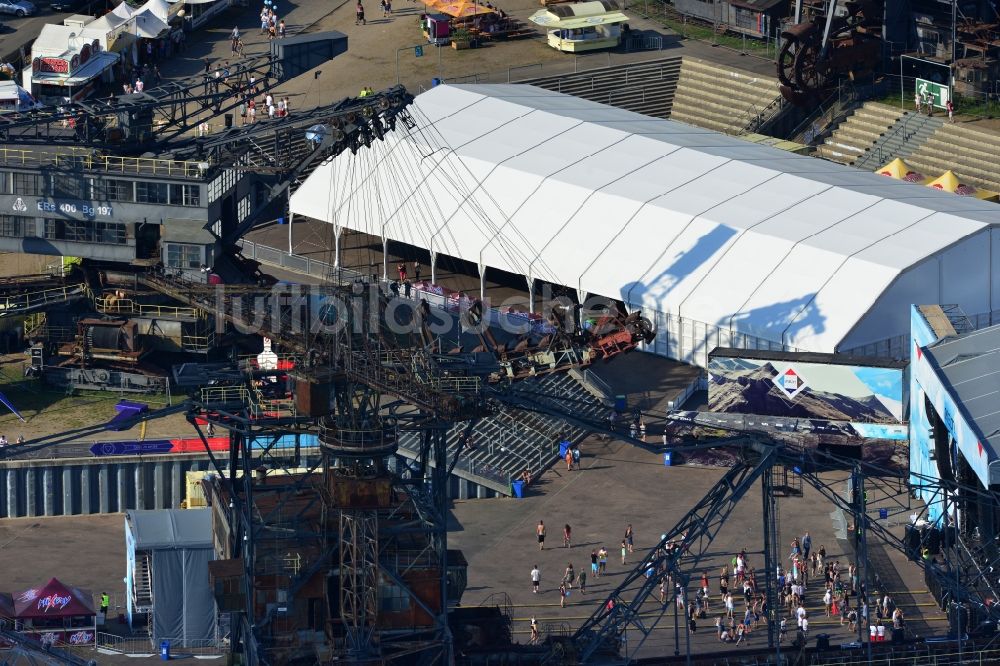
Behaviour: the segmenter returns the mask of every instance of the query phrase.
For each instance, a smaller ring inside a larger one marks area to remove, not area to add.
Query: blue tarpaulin
[[[126,423],[138,415],[149,411],[149,407],[147,404],[125,400],[122,400],[114,406],[118,414],[105,425],[105,429],[114,431],[118,431],[130,428],[134,424],[130,423]]]

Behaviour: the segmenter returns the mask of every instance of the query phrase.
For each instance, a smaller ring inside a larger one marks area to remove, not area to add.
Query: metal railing
[[[852,86],[845,86],[840,80],[836,90],[826,97],[815,110],[804,118],[788,135],[789,140],[810,145],[825,132],[827,128],[847,115],[848,110],[853,110],[858,97],[856,89]]]
[[[0,298],[0,313],[5,314],[28,310],[50,304],[64,302],[76,298],[86,296],[88,290],[84,284],[59,287]]]
[[[194,318],[198,316],[198,309],[189,307],[169,306],[137,303],[131,299],[124,299],[108,296],[100,296],[95,299],[95,307],[99,312],[107,314],[125,314],[147,316],[158,318],[178,318],[183,317]]]
[[[165,641],[170,643],[172,653],[176,654],[181,653],[188,655],[216,655],[223,654],[226,650],[222,642],[218,638],[206,639],[196,639],[159,637],[155,640],[149,636],[121,636],[104,632],[97,632],[97,648],[125,655],[138,657],[156,655],[159,650],[159,643]]]
[[[61,168],[82,169],[112,173],[143,175],[172,176],[187,178],[204,178],[212,166],[208,161],[199,162],[171,160],[155,158],[100,155],[89,149],[71,148],[52,150],[38,149],[0,148],[0,163],[9,166],[21,166],[28,167],[51,166]]]
[[[663,38],[660,36],[651,36],[641,35],[630,37],[626,42],[626,51],[632,52],[638,51],[663,50]]]
[[[604,380],[597,375],[589,368],[585,368],[581,373],[584,384],[588,385],[599,393],[603,395],[606,399],[613,400],[615,393],[611,386]]]
[[[893,139],[900,138],[904,144],[916,133],[908,131],[910,123],[913,119],[912,115],[907,114],[902,119],[902,123],[897,122],[897,126],[887,135],[879,137],[874,151],[871,151],[859,157],[855,162],[855,166],[859,168],[871,168],[867,166],[872,156],[877,156],[877,167],[883,165],[887,160],[885,149],[886,143]]]

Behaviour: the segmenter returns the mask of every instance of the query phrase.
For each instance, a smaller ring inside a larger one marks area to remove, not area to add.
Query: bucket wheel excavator
[[[811,16],[803,21],[803,0],[796,0],[794,24],[781,33],[783,43],[777,58],[777,71],[782,95],[791,103],[802,106],[817,101],[822,94],[839,76],[846,75],[853,79],[873,73],[878,66],[882,47],[881,30],[883,18],[883,4],[874,0],[851,0],[844,3],[846,14],[837,16],[837,0],[807,3]]]

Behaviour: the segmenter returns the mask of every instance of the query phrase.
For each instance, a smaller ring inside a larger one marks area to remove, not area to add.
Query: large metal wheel
[[[794,81],[794,66],[798,53],[807,45],[817,41],[819,32],[817,27],[811,23],[801,23],[792,26],[781,35],[783,43],[778,55],[776,63],[777,75],[781,84],[794,88],[796,85]]]
[[[820,45],[814,42],[806,45],[797,52],[794,64],[794,75],[795,87],[800,91],[808,93],[815,93],[822,90],[826,79],[825,70],[819,60],[820,54]]]

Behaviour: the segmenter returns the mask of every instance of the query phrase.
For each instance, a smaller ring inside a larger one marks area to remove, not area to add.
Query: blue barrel
[[[160,642],[160,654],[161,660],[166,661],[170,660],[170,642],[165,640]]]
[[[441,84],[441,79],[437,77],[433,77],[431,83],[432,87],[435,87]]]
[[[283,225],[287,222],[286,221],[284,217],[278,217],[277,220],[277,224],[279,225]]]
[[[627,395],[615,395],[614,407],[616,412],[621,413],[625,413],[627,406]]]
[[[664,453],[664,464],[667,468],[668,467],[672,466],[672,451],[668,451]]]
[[[516,480],[511,483],[514,498],[523,498],[524,484],[524,480]]]

